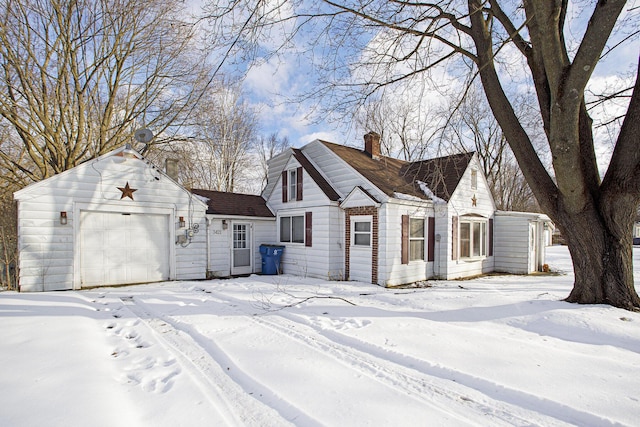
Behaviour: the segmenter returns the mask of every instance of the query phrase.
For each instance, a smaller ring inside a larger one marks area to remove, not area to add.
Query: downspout
[[[205,217],[206,229],[206,265],[205,278],[209,280],[210,268],[211,243],[210,229],[211,221],[211,219],[206,217]]]

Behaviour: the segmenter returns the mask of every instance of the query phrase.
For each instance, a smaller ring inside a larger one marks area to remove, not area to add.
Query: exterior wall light
[[[228,225],[227,220],[222,220],[222,227],[225,231],[228,227]]]
[[[179,219],[179,227],[181,228],[185,227],[185,221],[183,216],[180,216]]]
[[[60,214],[60,224],[62,225],[66,225],[67,223],[67,212],[65,211],[61,211]]]

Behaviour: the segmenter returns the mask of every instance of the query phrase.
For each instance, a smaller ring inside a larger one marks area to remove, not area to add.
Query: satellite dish
[[[134,138],[139,142],[146,144],[152,140],[153,138],[153,134],[151,130],[147,129],[138,129],[140,130],[136,130],[134,134]]]

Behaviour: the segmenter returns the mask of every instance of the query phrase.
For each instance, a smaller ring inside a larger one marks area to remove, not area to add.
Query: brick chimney
[[[371,131],[364,135],[364,141],[365,143],[364,150],[371,158],[376,160],[380,159],[380,135],[375,132]]]
[[[178,167],[178,160],[176,159],[171,159],[167,158],[165,161],[165,173],[176,182],[178,181],[178,176],[179,172]]]

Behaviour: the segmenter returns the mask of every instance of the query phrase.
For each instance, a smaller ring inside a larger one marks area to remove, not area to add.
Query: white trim
[[[350,246],[351,250],[372,250],[373,246],[373,215],[350,215]],[[355,222],[367,222],[370,224],[369,235],[369,245],[355,245]]]
[[[375,200],[368,194],[359,186],[355,186],[349,193],[340,203],[340,207],[344,209],[355,207],[374,207],[378,208],[382,205]],[[350,206],[350,200],[358,195],[360,195],[364,198],[369,201],[369,204],[364,204],[361,202],[357,202]]]

